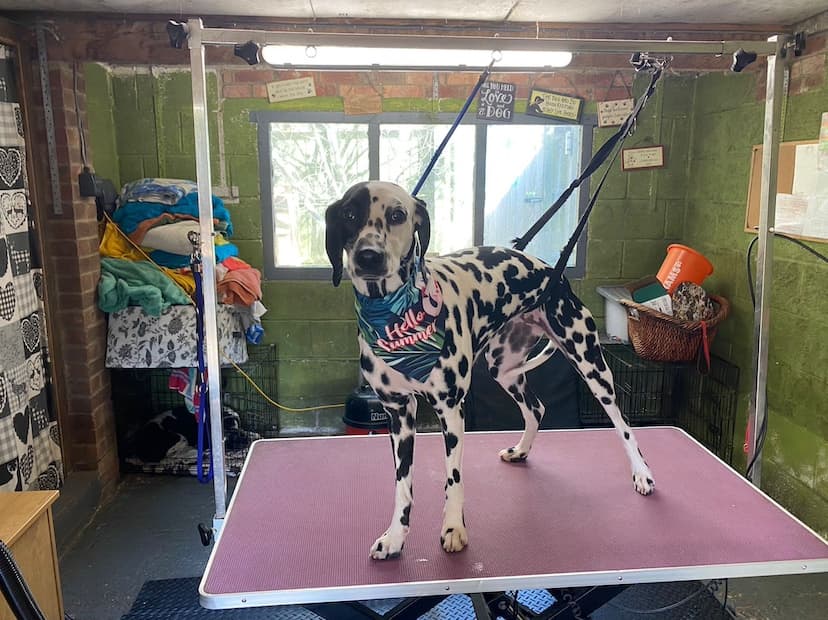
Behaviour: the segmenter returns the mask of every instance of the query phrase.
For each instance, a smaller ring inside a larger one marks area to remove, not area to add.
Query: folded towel
[[[159,316],[163,310],[172,305],[185,305],[191,303],[191,299],[169,278],[148,262],[135,262],[112,258],[101,258],[101,276],[98,286],[98,304],[101,310],[109,313],[124,309],[130,305],[140,305],[148,315]]]
[[[146,262],[145,256],[131,245],[124,236],[114,224],[107,223],[99,248],[101,256],[112,258]],[[162,267],[160,271],[184,288],[187,294],[193,295],[195,289],[195,283],[191,272],[186,273],[176,270]]]
[[[175,254],[161,250],[156,250],[149,253],[150,258],[159,265],[170,268],[180,268],[189,266],[191,260],[190,255],[183,255]],[[221,244],[216,243],[215,250],[216,262],[219,263],[227,259],[228,257],[237,256],[239,251],[237,246],[229,242]]]
[[[156,202],[173,205],[189,193],[197,191],[197,185],[194,181],[177,179],[157,178],[146,178],[126,183],[121,192],[121,203],[134,201],[149,202]]]
[[[222,280],[218,283],[217,288],[218,296],[221,303],[250,306],[262,297],[261,282],[261,273],[256,269],[251,268],[249,269],[237,269],[228,272]]]
[[[173,205],[161,203],[132,201],[123,203],[114,213],[112,217],[116,224],[127,234],[131,235],[148,220],[156,220],[165,214],[176,216],[178,220],[187,217],[194,219],[199,218],[198,193],[192,193],[183,197]],[[212,205],[213,217],[226,224],[225,234],[232,235],[233,229],[230,214],[219,197],[212,196]]]

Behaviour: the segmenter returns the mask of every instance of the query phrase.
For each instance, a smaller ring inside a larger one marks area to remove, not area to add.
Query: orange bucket
[[[656,277],[665,289],[672,294],[680,283],[688,281],[701,285],[705,278],[713,273],[713,267],[706,257],[689,247],[678,244],[670,244],[667,249],[667,255],[658,272]]]

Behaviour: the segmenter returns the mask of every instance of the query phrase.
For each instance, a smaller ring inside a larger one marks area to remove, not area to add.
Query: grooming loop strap
[[[492,55],[492,59],[489,65],[484,69],[452,125],[433,155],[429,163],[412,191],[412,196],[417,196],[454,132],[459,125],[478,92],[491,73],[491,69],[496,61],[500,60],[501,56],[500,52],[496,51]]]
[[[633,110],[615,134],[601,146],[581,173],[524,235],[514,240],[513,247],[519,250],[524,250],[528,244],[563,205],[575,190],[599,168],[609,157],[614,152],[611,162],[605,169],[601,180],[591,198],[587,208],[582,215],[575,230],[562,251],[554,268],[552,282],[559,281],[564,271],[567,262],[583,230],[600,191],[625,139],[634,132],[639,115],[654,92],[656,85],[664,70],[670,63],[671,58],[656,58],[644,53],[636,53],[631,57],[631,62],[637,71],[645,70],[651,73],[650,83]]]

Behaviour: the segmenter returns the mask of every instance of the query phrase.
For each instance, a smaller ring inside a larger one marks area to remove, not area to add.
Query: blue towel
[[[189,215],[195,218],[199,217],[198,196],[195,191],[185,196],[174,205],[150,202],[127,202],[117,209],[113,215],[113,221],[127,234],[131,234],[143,221],[157,217],[165,213]],[[213,216],[219,220],[227,223],[227,228],[225,232],[228,236],[232,235],[233,229],[230,214],[221,199],[214,195],[212,197]]]
[[[174,205],[188,193],[197,191],[197,185],[194,181],[188,180],[160,178],[146,178],[126,183],[121,192],[121,200],[125,203],[134,201],[153,202]]]
[[[190,256],[175,254],[160,250],[155,250],[149,254],[150,258],[159,265],[173,269],[185,267],[189,267],[190,263]],[[238,256],[239,252],[237,246],[230,243],[215,246],[216,263],[219,263],[231,256]]]

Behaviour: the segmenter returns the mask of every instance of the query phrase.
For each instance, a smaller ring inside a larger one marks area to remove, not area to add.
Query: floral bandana
[[[441,354],[445,337],[445,317],[442,312],[443,306],[442,294],[438,283],[432,278],[426,283],[416,261],[415,273],[406,284],[387,296],[380,298],[367,297],[355,291],[355,303],[360,333],[375,355],[409,379],[424,382]]]

